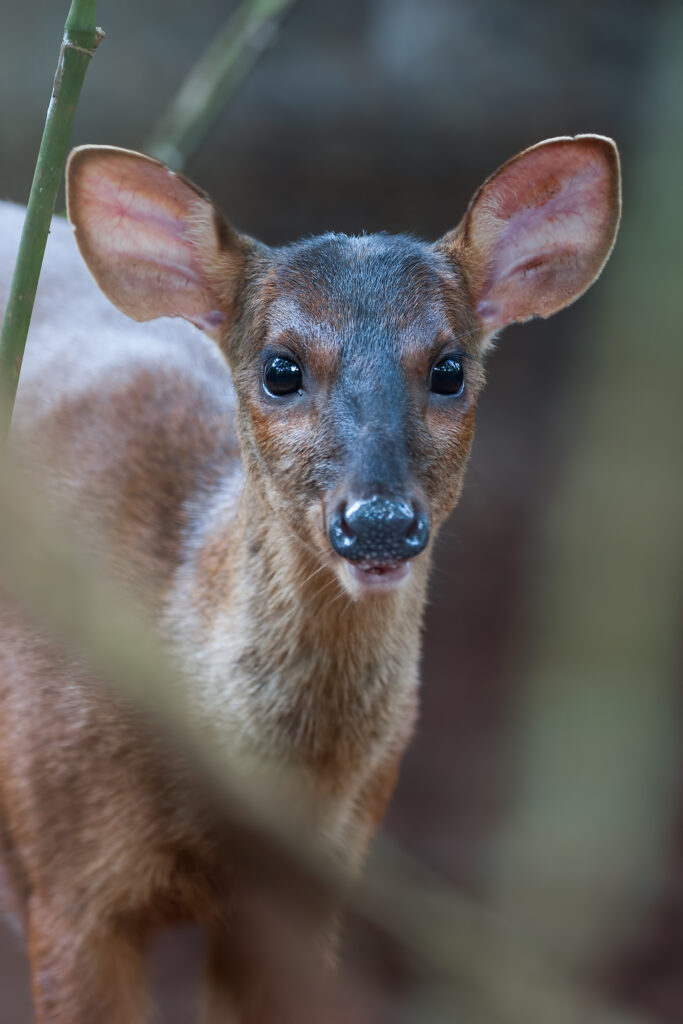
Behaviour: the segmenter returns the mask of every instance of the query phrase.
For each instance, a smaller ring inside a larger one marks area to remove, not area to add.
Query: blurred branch
[[[236,92],[257,62],[274,40],[283,18],[295,4],[297,0],[243,0],[206,52],[192,69],[174,99],[143,147],[144,151],[176,170],[181,170],[228,101]]]
[[[679,793],[680,540],[683,506],[680,468],[683,407],[681,403],[683,295],[679,281],[683,258],[683,207],[679,201],[683,166],[683,122],[679,100],[683,92],[683,7],[667,4],[661,17],[659,44],[652,52],[648,109],[656,115],[644,125],[638,159],[625,164],[625,217],[614,255],[594,296],[593,335],[576,361],[571,390],[571,450],[546,525],[544,565],[533,585],[518,654],[524,686],[515,741],[521,771],[509,819],[501,836],[493,884],[501,911],[528,926],[537,940],[576,966],[592,963],[627,939],[655,899],[663,877]]]
[[[5,596],[73,650],[78,651],[115,692],[146,712],[154,724],[183,751],[229,813],[279,850],[283,859],[325,891],[338,897],[363,919],[387,931],[420,963],[448,983],[449,1013],[445,1019],[453,1020],[452,1004],[468,1009],[462,1021],[498,1024],[635,1024],[636,1019],[601,1005],[562,979],[491,914],[450,888],[384,838],[376,843],[361,881],[354,885],[328,854],[302,842],[301,826],[290,814],[292,792],[297,792],[295,771],[289,779],[254,780],[230,758],[230,737],[222,737],[220,746],[211,742],[193,719],[184,684],[128,599],[117,595],[46,517],[44,502],[38,502],[8,465],[0,476],[0,583]]]
[[[65,27],[52,93],[32,184],[24,226],[0,341],[0,446],[4,443],[9,428],[32,311],[46,243],[57,194],[66,159],[73,120],[88,64],[103,36],[95,21],[96,0],[72,0]]]

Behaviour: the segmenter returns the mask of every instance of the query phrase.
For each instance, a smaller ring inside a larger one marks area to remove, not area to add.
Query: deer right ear
[[[506,163],[485,181],[472,200],[461,225],[437,243],[437,247],[455,261],[466,278],[473,304],[487,333],[495,332],[507,324],[536,316],[547,317],[577,299],[597,277],[606,262],[615,239],[621,208],[619,158],[613,141],[598,135],[584,135],[573,138],[556,138],[537,144]]]
[[[67,167],[67,210],[81,254],[104,294],[122,311],[139,322],[167,315],[183,317],[216,338],[221,334],[221,326],[229,320],[245,268],[246,242],[230,228],[209,198],[196,187],[155,160],[140,154],[112,147],[84,146],[72,151]]]

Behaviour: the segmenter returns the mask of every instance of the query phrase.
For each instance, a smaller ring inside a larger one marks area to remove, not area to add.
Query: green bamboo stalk
[[[47,238],[67,154],[72,124],[83,81],[90,59],[104,34],[95,24],[96,0],[72,0],[66,23],[48,111],[35,171],[0,341],[0,445],[4,444],[9,429],[30,321]]]
[[[144,146],[144,151],[176,170],[181,170],[230,98],[237,90],[264,52],[270,46],[285,15],[294,5],[297,0],[245,0],[228,20],[209,48],[192,69]]]

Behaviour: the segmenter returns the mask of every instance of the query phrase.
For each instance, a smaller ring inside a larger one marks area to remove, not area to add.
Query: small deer
[[[151,158],[115,148],[88,146],[73,151],[67,169],[68,213],[81,254],[104,295],[133,321],[184,318],[139,327],[112,308],[90,282],[67,226],[55,222],[13,425],[13,449],[77,525],[85,543],[142,602],[187,682],[188,700],[199,722],[256,772],[297,764],[311,830],[355,866],[384,813],[415,718],[421,626],[434,536],[458,500],[471,446],[485,353],[505,325],[554,313],[579,297],[598,276],[612,248],[620,214],[619,160],[613,141],[594,134],[544,141],[503,164],[476,192],[460,225],[431,245],[408,236],[328,234],[273,249],[234,231],[204,192]],[[256,1024],[302,1020],[274,981],[278,944],[242,943],[256,915],[223,830],[196,795],[185,765],[72,655],[60,650],[5,602],[0,631],[0,856],[7,902],[26,934],[38,1024],[137,1024],[148,1019],[142,955],[154,931],[177,921],[197,921],[209,936],[205,1021]],[[2,218],[13,244],[20,213],[5,204]],[[322,921],[313,945],[324,947]]]

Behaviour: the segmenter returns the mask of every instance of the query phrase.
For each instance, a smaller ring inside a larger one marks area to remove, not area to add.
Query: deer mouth
[[[411,571],[411,562],[404,560],[390,560],[392,561],[375,562],[363,561],[348,563],[348,569],[352,579],[365,591],[381,591],[391,589],[407,578]]]

